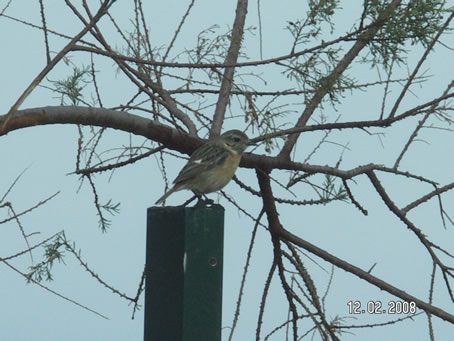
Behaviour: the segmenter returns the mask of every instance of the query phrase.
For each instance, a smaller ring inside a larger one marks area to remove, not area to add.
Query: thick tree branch
[[[7,125],[6,129],[0,136],[15,130],[28,127],[55,124],[77,124],[110,128],[119,130],[148,138],[164,145],[169,149],[175,150],[189,155],[204,142],[200,138],[191,136],[159,122],[126,112],[103,108],[71,106],[44,107],[19,110]],[[336,167],[312,165],[270,156],[245,153],[241,161],[241,166],[247,168],[282,169],[303,171],[309,173],[316,173],[329,174],[346,180],[374,170],[401,175],[434,185],[435,183],[423,177],[384,166],[372,164],[363,165],[347,170],[341,170]],[[0,126],[5,122],[7,115],[0,116]],[[324,125],[316,126],[314,130],[323,130]],[[342,129],[342,122],[339,125],[331,128]],[[328,123],[325,128],[333,125]],[[359,128],[365,126],[360,124]]]
[[[282,260],[282,253],[280,245],[280,236],[279,232],[282,228],[278,216],[277,211],[271,190],[270,179],[269,174],[272,169],[261,169],[257,168],[256,172],[259,182],[260,188],[262,193],[263,207],[267,215],[269,230],[270,231],[273,245],[274,261],[277,264],[279,277],[292,313],[293,336],[295,341],[297,340],[297,323],[298,315],[294,300],[294,295],[292,290],[288,284],[285,277],[284,268]]]
[[[157,142],[164,144],[167,148],[179,151],[183,153],[190,154],[199,146],[202,144],[202,140],[195,137],[191,137],[186,134],[175,129],[164,125],[159,122],[125,112],[102,108],[67,106],[45,107],[21,110],[17,112],[8,124],[5,131],[0,136],[15,130],[28,127],[55,124],[79,124],[83,125],[105,127],[119,130],[148,138]],[[7,114],[0,117],[0,125],[6,120]]]
[[[219,95],[214,115],[213,122],[210,133],[210,137],[219,135],[221,131],[227,105],[229,101],[231,88],[232,89],[235,66],[225,68],[223,76]],[[246,19],[248,0],[238,0],[237,5],[235,18],[231,36],[231,43],[225,60],[225,64],[235,65],[237,61],[243,37],[245,20]]]

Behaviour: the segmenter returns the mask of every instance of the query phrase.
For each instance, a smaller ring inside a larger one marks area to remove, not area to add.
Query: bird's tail
[[[180,189],[175,187],[177,186],[175,186],[168,191],[160,198],[156,201],[155,205],[158,205],[164,202],[167,197],[176,191]]]

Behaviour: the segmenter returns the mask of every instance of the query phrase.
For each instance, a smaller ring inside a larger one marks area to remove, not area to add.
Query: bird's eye
[[[240,138],[238,137],[234,137],[234,141],[237,142],[241,141],[240,140]]]

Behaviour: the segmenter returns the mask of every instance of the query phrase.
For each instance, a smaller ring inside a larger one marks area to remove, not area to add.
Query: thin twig
[[[66,55],[73,47],[101,18],[105,13],[108,8],[110,0],[105,0],[101,5],[98,10],[98,11],[91,21],[75,36],[43,69],[35,78],[26,89],[10,109],[3,124],[0,128],[0,135],[4,132],[8,123],[20,106],[25,100],[28,96],[42,80]]]
[[[28,281],[37,285],[43,289],[79,307],[107,320],[109,320],[109,318],[102,314],[86,306],[81,304],[75,300],[71,299],[64,295],[59,293],[58,292],[47,287],[35,280],[31,278],[30,278],[24,273],[19,270],[8,262],[4,260],[1,260],[4,264],[19,274],[23,277]]]
[[[51,61],[49,46],[48,37],[48,32],[47,28],[46,19],[44,11],[44,5],[43,0],[39,0],[40,8],[41,19],[43,27],[44,38],[45,42],[45,46],[47,63],[48,65]]]
[[[255,241],[256,235],[260,221],[264,213],[263,208],[256,219],[256,222],[253,229],[246,258],[246,262],[245,264],[237,301],[236,307],[228,340],[231,341],[237,324],[240,312],[241,302],[243,297],[244,291],[244,287],[246,282],[246,278],[248,271],[252,255],[252,251]]]

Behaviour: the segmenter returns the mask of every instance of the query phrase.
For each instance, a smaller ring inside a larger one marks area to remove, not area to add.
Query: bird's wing
[[[230,153],[224,148],[220,145],[215,143],[207,143],[194,151],[190,158],[188,162],[181,171],[177,177],[174,181],[175,184],[185,181],[203,172],[211,169],[223,163]]]

